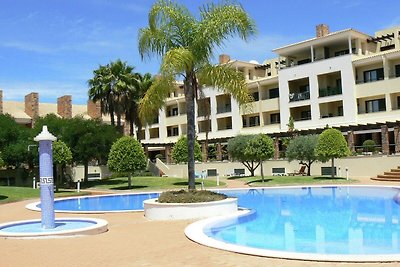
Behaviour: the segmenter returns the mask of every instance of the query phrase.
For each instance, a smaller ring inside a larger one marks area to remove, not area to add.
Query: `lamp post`
[[[43,126],[42,132],[33,139],[39,143],[39,163],[40,185],[41,212],[41,218],[42,228],[47,229],[51,229],[55,228],[54,196],[54,186],[53,169],[52,146],[52,142],[56,140],[56,137],[49,132],[48,131],[47,126]]]

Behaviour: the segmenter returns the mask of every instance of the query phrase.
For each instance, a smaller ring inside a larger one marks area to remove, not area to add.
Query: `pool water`
[[[140,194],[131,194],[111,195],[107,195],[92,197],[87,197],[73,198],[58,200],[54,201],[54,207],[57,212],[61,211],[84,212],[95,212],[132,211],[136,211],[143,210],[143,201],[147,199],[156,198],[159,196],[159,193],[144,193]],[[40,208],[40,204],[38,207]]]
[[[367,187],[297,187],[299,188],[259,189],[225,191],[227,195],[238,197],[239,206],[254,210],[250,215],[241,217],[228,222],[222,222],[209,225],[204,229],[205,234],[214,239],[241,246],[270,250],[303,253],[359,255],[374,254],[395,254],[400,253],[400,190],[393,188]]]

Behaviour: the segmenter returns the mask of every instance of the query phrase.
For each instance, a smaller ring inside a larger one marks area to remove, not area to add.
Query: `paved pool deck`
[[[150,221],[143,217],[143,212],[135,213],[107,214],[88,215],[86,216],[70,214],[66,216],[57,213],[55,217],[86,217],[106,219],[109,223],[109,232],[93,236],[83,236],[68,238],[23,240],[13,239],[0,239],[0,267],[38,266],[65,267],[133,266],[261,266],[287,267],[285,266],[321,266],[325,267],[332,266],[400,266],[400,262],[384,263],[335,263],[302,261],[268,258],[238,254],[206,247],[193,242],[186,238],[184,234],[184,228],[192,221],[166,221],[162,222]],[[0,223],[19,220],[40,218],[40,213],[25,209],[25,205],[34,201],[30,200],[14,203],[0,205]],[[400,183],[385,183],[366,180],[360,184],[394,185],[400,185]],[[240,183],[229,184],[229,187],[239,187]]]

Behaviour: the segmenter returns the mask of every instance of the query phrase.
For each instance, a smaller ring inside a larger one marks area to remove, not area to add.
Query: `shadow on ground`
[[[126,184],[126,186],[110,187],[110,189],[115,190],[129,190],[128,186]],[[136,185],[132,185],[130,189],[141,189],[146,188],[149,186]]]
[[[0,200],[3,200],[8,198],[8,196],[0,195]]]
[[[188,186],[188,182],[175,182],[177,183],[173,183],[173,185],[178,186]],[[195,185],[201,185],[201,182],[195,182]]]

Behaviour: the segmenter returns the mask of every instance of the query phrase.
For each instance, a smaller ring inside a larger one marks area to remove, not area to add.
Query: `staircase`
[[[397,169],[392,169],[388,172],[384,172],[384,174],[382,175],[377,175],[377,177],[370,178],[373,180],[384,181],[400,181],[400,166],[398,166]]]

